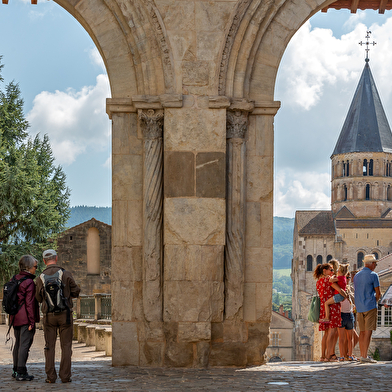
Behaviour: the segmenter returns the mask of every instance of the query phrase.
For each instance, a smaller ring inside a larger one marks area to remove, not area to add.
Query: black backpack
[[[27,279],[34,279],[31,277],[25,276],[20,279],[16,279],[16,274],[11,280],[4,285],[3,292],[3,299],[2,304],[4,312],[8,314],[13,316],[17,314],[21,307],[22,307],[23,303],[19,304],[18,299],[18,295],[19,287],[22,282]],[[6,344],[11,339],[10,334],[10,330],[13,325],[14,320],[13,318],[9,325],[8,331],[6,335]],[[12,343],[11,350],[12,352],[13,344]]]
[[[20,284],[25,280],[30,277],[25,276],[20,279],[16,279],[16,274],[11,280],[4,285],[3,292],[3,301],[2,303],[4,312],[10,315],[16,315],[21,307],[23,305],[18,303],[18,293]]]
[[[52,275],[47,275],[43,273],[40,276],[41,282],[42,280],[45,296],[46,301],[48,308],[48,312],[52,313],[52,312],[56,313],[61,312],[68,309],[66,301],[63,294],[63,284],[62,279],[63,273],[63,269],[60,269]]]

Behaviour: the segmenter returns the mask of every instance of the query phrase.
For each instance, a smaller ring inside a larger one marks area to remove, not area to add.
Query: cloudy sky
[[[305,23],[291,41],[282,60],[278,74],[275,98],[283,103],[275,119],[275,178],[274,215],[293,217],[296,209],[330,209],[330,157],[335,145],[364,65],[365,50],[357,42],[365,40],[366,30],[372,30],[371,40],[378,43],[370,52],[370,64],[388,119],[392,122],[392,85],[388,73],[392,68],[392,13],[387,11],[384,15],[369,11],[352,14],[347,10],[325,12],[319,13]],[[19,83],[25,102],[25,111],[32,135],[39,133],[49,135],[57,163],[62,165],[67,175],[68,184],[71,189],[71,205],[111,206],[110,122],[105,112],[105,100],[110,94],[107,76],[100,57],[88,35],[73,17],[52,1],[40,0],[37,6],[30,5],[30,0],[10,0],[8,5],[0,4],[0,55],[5,66],[2,72],[6,82],[13,80]]]

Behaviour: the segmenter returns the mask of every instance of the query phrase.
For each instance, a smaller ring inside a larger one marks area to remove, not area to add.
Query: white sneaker
[[[368,356],[367,358],[361,357],[360,360],[361,363],[377,363],[377,361],[372,358],[371,358]]]

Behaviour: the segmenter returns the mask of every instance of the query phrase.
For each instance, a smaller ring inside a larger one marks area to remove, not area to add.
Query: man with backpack
[[[7,336],[12,325],[14,329],[15,343],[13,349],[13,370],[12,377],[19,381],[30,381],[35,377],[28,374],[26,364],[35,333],[35,323],[40,321],[39,310],[38,304],[35,298],[35,285],[34,280],[38,262],[32,255],[23,255],[19,261],[19,274],[15,275],[9,282],[5,284],[3,294],[3,305],[4,309],[10,316],[10,326]]]
[[[47,267],[36,281],[36,298],[38,302],[42,303],[41,310],[44,316],[43,321],[45,344],[44,352],[45,354],[45,371],[47,375],[46,382],[51,383],[56,382],[57,376],[55,365],[55,347],[58,331],[60,339],[61,353],[61,359],[59,373],[59,377],[63,383],[71,382],[71,362],[73,330],[72,307],[72,298],[78,298],[80,290],[71,273],[58,266],[57,263],[58,258],[56,251],[52,249],[48,249],[43,252],[43,259]]]

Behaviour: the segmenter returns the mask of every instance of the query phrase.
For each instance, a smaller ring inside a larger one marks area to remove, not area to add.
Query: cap
[[[57,255],[56,251],[52,249],[48,249],[43,252],[43,257],[44,259],[48,258],[52,256],[57,256]]]

